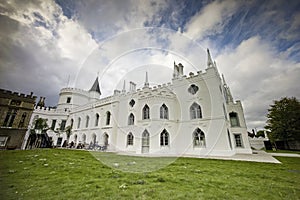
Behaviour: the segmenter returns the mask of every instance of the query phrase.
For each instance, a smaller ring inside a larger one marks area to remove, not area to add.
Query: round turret
[[[89,102],[90,95],[89,92],[80,89],[74,88],[62,88],[59,95],[59,100],[58,102],[57,109],[69,109],[73,107],[77,107],[78,106],[83,105]]]

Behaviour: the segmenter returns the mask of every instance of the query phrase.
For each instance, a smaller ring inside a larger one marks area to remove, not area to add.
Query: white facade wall
[[[72,133],[69,142],[81,143],[87,145],[91,143],[95,143],[101,146],[107,146],[108,151],[138,154],[169,155],[173,155],[178,156],[182,155],[203,156],[209,155],[214,156],[229,156],[239,153],[252,153],[247,136],[247,129],[241,102],[228,102],[226,99],[228,91],[224,87],[225,84],[221,79],[216,66],[210,66],[205,71],[192,74],[188,77],[180,73],[175,73],[171,83],[155,86],[152,88],[145,84],[145,87],[134,91],[118,93],[109,97],[97,99],[95,92],[89,92],[78,89],[70,88],[66,88],[61,90],[60,96],[57,109],[52,111],[42,110],[36,109],[33,115],[48,119],[49,126],[51,126],[52,119],[57,119],[57,128],[60,120],[67,120],[67,127],[73,119]],[[205,139],[205,145],[199,146],[194,146],[194,133],[198,128],[204,133]],[[195,103],[201,106],[202,118],[191,119],[190,107]],[[237,113],[239,120],[239,126],[231,126],[229,114],[232,112]],[[165,130],[169,134],[168,145],[160,145],[161,133]],[[168,110],[168,119],[160,119],[160,108],[163,104],[167,106]],[[147,104],[150,110],[150,119],[143,119],[143,107]],[[142,136],[145,129],[149,134],[149,147],[142,142]],[[128,145],[127,138],[130,132],[134,137],[132,145]],[[130,113],[134,114],[134,124],[130,125],[128,123]],[[239,134],[242,145],[237,145],[235,135]],[[107,112],[111,112],[110,123],[106,125],[107,117]],[[192,93],[190,89],[193,84],[197,89],[196,93]],[[49,136],[57,139],[53,131],[48,131]],[[96,114],[99,114],[99,122],[96,126]],[[129,103],[132,100],[136,101],[132,107]],[[67,97],[71,97],[71,102],[67,103]],[[87,115],[90,122],[86,125]],[[78,128],[78,119],[82,119]],[[62,139],[66,139],[65,133]]]

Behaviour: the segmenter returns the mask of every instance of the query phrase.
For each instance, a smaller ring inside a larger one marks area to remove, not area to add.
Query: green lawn
[[[176,160],[172,158],[148,158],[121,156],[109,153],[91,153],[84,151],[53,149],[46,149],[42,150],[12,151],[0,151],[0,199],[117,199],[300,199],[300,158],[276,157],[284,164],[257,163],[249,162],[188,158],[180,158]],[[97,160],[100,160],[114,168],[108,167]]]

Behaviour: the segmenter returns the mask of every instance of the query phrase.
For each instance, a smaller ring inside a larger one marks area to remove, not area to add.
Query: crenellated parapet
[[[68,111],[70,110],[65,109],[67,110],[58,109],[55,107],[43,107],[37,106],[34,108],[34,112],[36,113],[51,114],[66,113],[70,112]]]
[[[73,88],[67,87],[69,88],[63,88],[60,90],[60,94],[68,93],[73,94],[77,94],[82,95],[87,97],[89,96],[89,92],[85,90],[77,88]]]
[[[33,92],[30,92],[32,93],[26,95],[26,94],[15,92],[9,91],[11,90],[0,89],[0,95],[2,98],[13,99],[27,102],[34,103],[37,97],[35,96],[33,96]]]

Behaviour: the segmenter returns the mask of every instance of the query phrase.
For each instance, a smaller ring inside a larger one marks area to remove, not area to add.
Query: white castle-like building
[[[129,92],[125,88],[125,80],[123,90],[115,90],[112,96],[101,98],[100,86],[97,78],[89,91],[73,88],[64,88],[60,91],[58,103],[56,109],[36,106],[31,119],[32,127],[36,118],[45,118],[50,128],[47,132],[48,136],[52,137],[54,144],[59,146],[68,138],[64,132],[66,126],[72,126],[72,133],[68,141],[76,145],[80,143],[88,146],[92,144],[101,146],[112,152],[143,155],[206,156],[230,156],[241,153],[246,154],[252,154],[249,142],[241,101],[234,101],[229,88],[225,81],[224,77],[219,74],[216,64],[212,59],[209,50],[207,50],[207,66],[205,71],[199,71],[195,74],[191,73],[187,77],[183,72],[184,65],[174,63],[173,82],[151,87],[149,85],[147,73],[144,87],[136,90],[136,83],[130,82]],[[63,134],[58,135],[53,130],[59,130]]]

